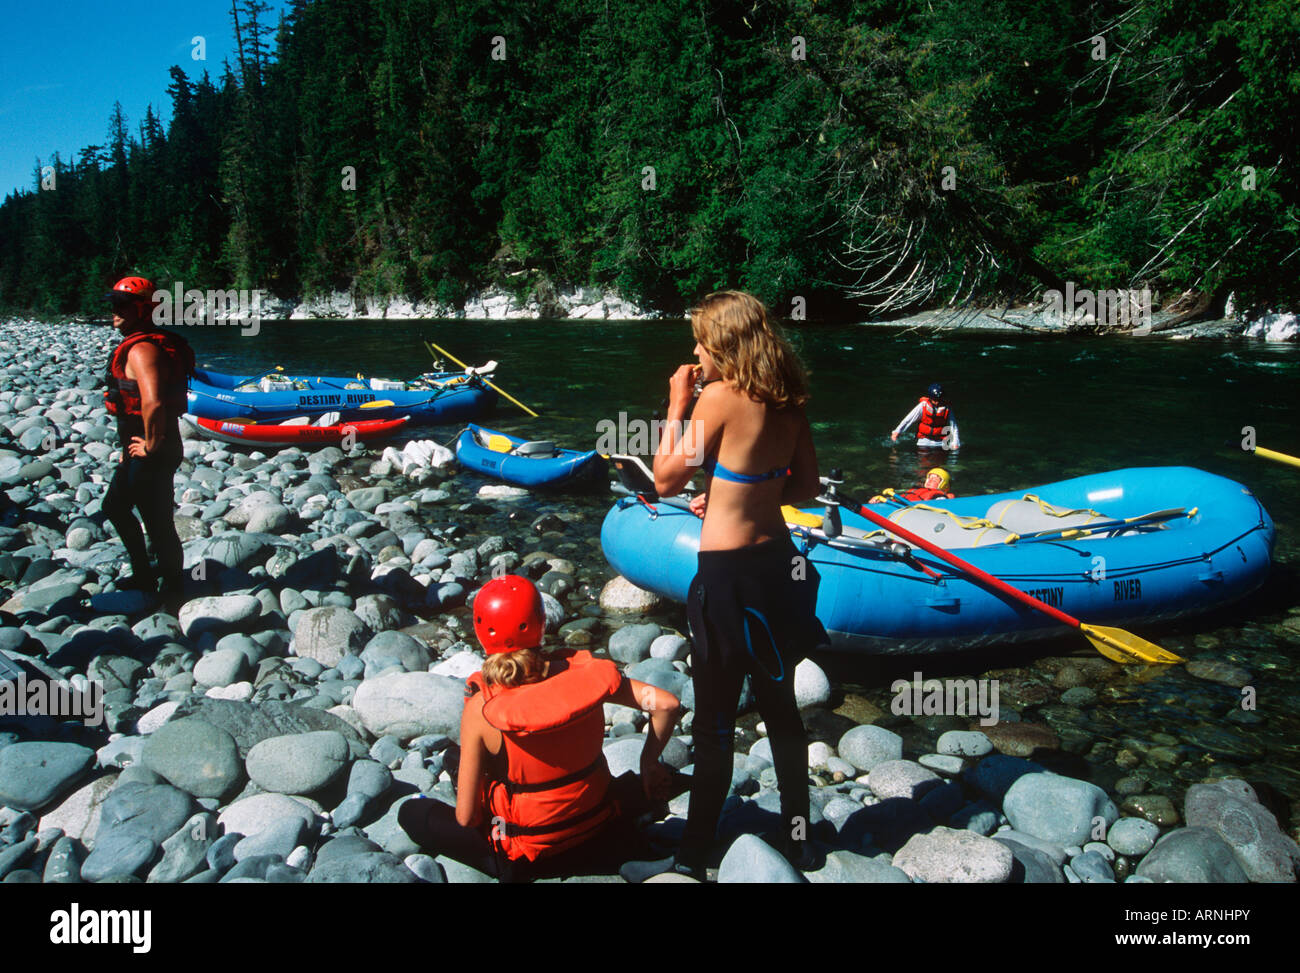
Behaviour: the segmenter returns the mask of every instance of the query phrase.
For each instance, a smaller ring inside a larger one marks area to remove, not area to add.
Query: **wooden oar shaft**
[[[860,513],[872,522],[930,553],[989,586],[1074,628],[1081,628],[1081,621],[1009,585],[975,566],[956,557],[946,550],[924,539],[862,505],[858,505]]]
[[[1296,467],[1300,467],[1300,458],[1283,453],[1257,446],[1254,451],[1257,454],[1272,460]]]

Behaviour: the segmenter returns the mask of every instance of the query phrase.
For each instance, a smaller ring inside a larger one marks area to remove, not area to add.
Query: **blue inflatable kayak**
[[[561,487],[592,476],[606,467],[604,458],[595,450],[583,452],[559,448],[551,441],[529,441],[471,424],[457,438],[456,457],[463,467],[517,486],[529,488]]]
[[[260,376],[235,376],[201,369],[189,380],[188,412],[202,418],[218,420],[246,418],[269,421],[291,417],[336,412],[343,418],[382,418],[409,414],[413,423],[460,422],[479,417],[494,405],[498,394],[477,377],[459,373],[431,373],[409,382],[359,378],[291,376],[276,373]],[[392,406],[370,407],[368,403],[389,402]]]
[[[1269,570],[1275,534],[1273,522],[1248,487],[1195,468],[1130,468],[1062,481],[1027,490],[910,505],[879,503],[870,508],[1024,592],[1091,624],[1114,625],[1154,621],[1208,611],[1247,595],[1262,584]],[[856,513],[842,509],[843,535],[832,540],[817,526],[824,509],[787,511],[796,548],[815,566],[821,578],[817,613],[837,648],[885,654],[912,654],[1047,637],[1065,631],[1060,624],[965,577],[939,559],[900,542]],[[652,504],[631,497],[618,501],[603,520],[602,548],[612,567],[635,585],[682,602],[695,573],[701,521],[691,513],[662,501]]]

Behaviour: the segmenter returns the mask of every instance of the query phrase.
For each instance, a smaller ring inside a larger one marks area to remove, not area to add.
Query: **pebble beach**
[[[465,679],[483,664],[468,614],[473,595],[495,573],[526,574],[544,594],[548,649],[581,648],[615,660],[628,675],[675,693],[687,711],[662,759],[690,774],[692,690],[689,637],[658,619],[659,599],[610,574],[599,553],[599,521],[553,497],[467,478],[455,467],[407,463],[379,446],[257,452],[189,438],[174,487],[187,573],[186,599],[173,616],[151,595],[118,589],[126,555],[99,511],[116,449],[116,427],[103,406],[101,370],[118,336],[102,327],[11,322],[0,325],[0,650],[31,681],[46,679],[102,694],[102,723],[0,710],[0,880],[7,882],[312,882],[454,883],[495,881],[463,865],[422,852],[396,823],[400,805],[419,796],[455,803],[447,752],[457,739]],[[1035,680],[1008,678],[999,722],[982,726],[977,716],[897,715],[878,699],[838,693],[816,660],[799,664],[794,683],[809,735],[810,834],[819,849],[817,870],[799,872],[760,837],[781,827],[771,754],[750,700],[738,727],[732,784],[710,877],[721,883],[1295,883],[1300,847],[1231,758],[1191,762],[1179,756],[1183,738],[1132,743],[1080,737],[1030,708],[1082,711],[1110,689],[1120,666],[1096,657],[1041,660]],[[637,768],[646,718],[639,711],[607,704],[605,755],[613,775]],[[1206,692],[1232,696],[1251,677],[1229,661],[1199,657],[1185,671]],[[684,824],[689,798],[671,801],[667,816],[644,827],[669,854]],[[1280,645],[1300,643],[1300,610],[1268,632]],[[1113,773],[1074,776],[1099,746]],[[622,882],[618,875],[577,875],[562,881]],[[1232,710],[1230,730],[1252,722]]]

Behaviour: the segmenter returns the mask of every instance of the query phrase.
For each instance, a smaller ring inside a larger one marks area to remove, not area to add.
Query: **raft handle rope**
[[[923,503],[914,503],[904,509],[917,509],[942,514],[948,517],[960,528],[964,530],[979,530],[981,539],[984,532],[993,529],[1008,529],[985,518],[958,515],[949,510]],[[1010,544],[1019,539],[1020,535],[1014,532],[1009,532],[1007,537],[1003,539],[1001,543]],[[902,522],[894,519],[903,511],[899,510],[889,518],[902,526]]]

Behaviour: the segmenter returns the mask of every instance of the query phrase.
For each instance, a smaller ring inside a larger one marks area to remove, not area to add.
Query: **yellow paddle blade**
[[[376,400],[358,404],[360,409],[374,409],[394,407],[395,403],[390,400]]]
[[[513,448],[513,444],[510,438],[501,434],[493,434],[489,436],[487,447],[490,451],[496,452],[507,453]]]
[[[1263,448],[1257,446],[1254,451],[1257,455],[1293,466],[1300,467],[1300,458],[1283,453]]]
[[[1122,664],[1172,664],[1186,662],[1184,658],[1153,643],[1121,629],[1081,623],[1079,628],[1102,655]]]
[[[781,507],[785,523],[814,528],[822,527],[823,518],[818,515],[801,511],[791,505],[785,505]]]

